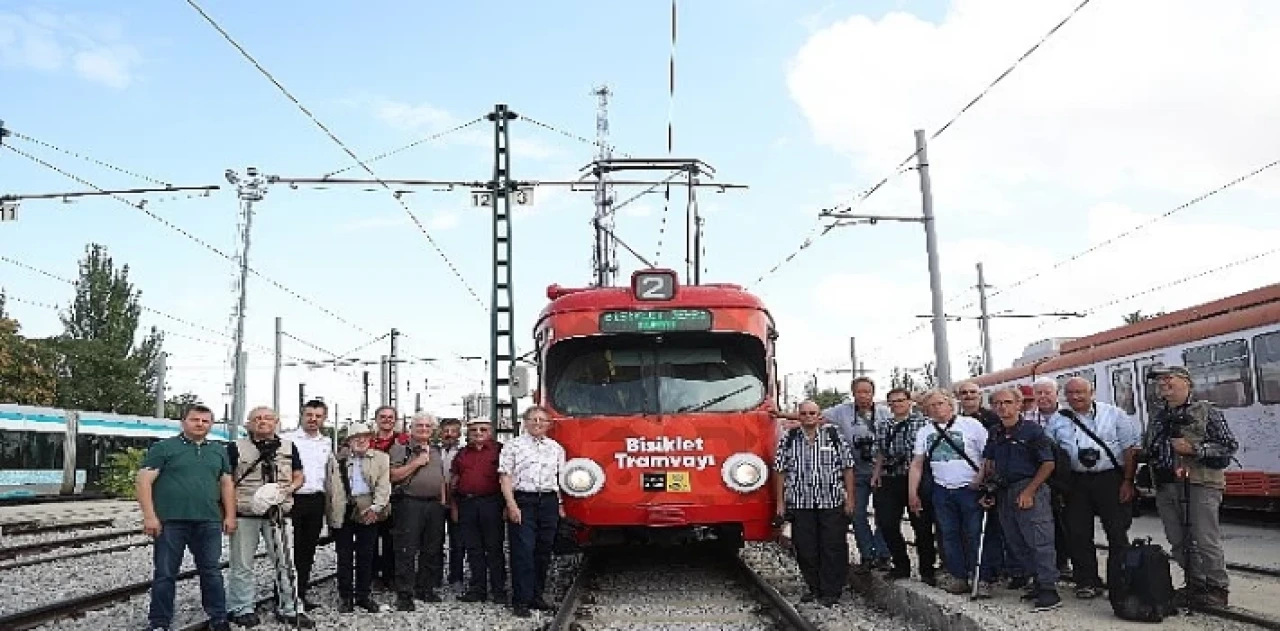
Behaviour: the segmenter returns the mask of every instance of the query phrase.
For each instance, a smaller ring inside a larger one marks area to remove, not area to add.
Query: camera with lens
[[[1077,454],[1078,460],[1083,467],[1090,469],[1097,465],[1101,457],[1100,450],[1093,448],[1079,448]]]
[[[854,449],[857,449],[862,460],[869,461],[873,458],[874,437],[866,436],[859,436],[853,440]]]

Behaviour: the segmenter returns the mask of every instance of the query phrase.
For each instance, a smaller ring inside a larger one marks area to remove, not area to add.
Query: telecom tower
[[[597,168],[595,172],[597,179],[595,187],[595,198],[596,213],[593,219],[595,238],[593,254],[594,285],[603,287],[612,286],[616,282],[618,271],[616,243],[612,237],[615,224],[612,208],[615,201],[613,185],[608,181],[608,171]],[[601,85],[591,92],[598,98],[597,123],[597,162],[602,163],[612,160],[612,150],[609,144],[608,102],[611,92],[607,85]]]

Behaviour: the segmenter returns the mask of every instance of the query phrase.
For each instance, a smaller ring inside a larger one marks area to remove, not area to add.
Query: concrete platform
[[[1034,612],[1029,603],[1020,600],[1020,591],[997,588],[991,600],[972,601],[966,596],[956,596],[921,583],[916,575],[907,580],[885,581],[882,573],[851,574],[850,586],[878,604],[900,616],[939,631],[977,631],[991,629],[1049,630],[1056,629],[1126,630],[1151,628],[1151,624],[1127,622],[1116,618],[1105,596],[1090,600],[1078,600],[1073,593],[1074,585],[1068,582],[1058,584],[1064,606],[1051,612]],[[1267,628],[1280,629],[1280,579],[1231,571],[1231,606],[1273,619],[1270,625],[1260,627],[1201,613],[1167,618],[1159,628],[1176,630],[1209,629],[1227,630]],[[1228,562],[1275,568],[1280,566],[1280,529],[1256,526],[1223,525]],[[1155,542],[1169,549],[1159,518],[1151,515],[1137,518],[1130,530],[1130,538],[1151,536]],[[1183,579],[1181,569],[1173,565],[1174,585],[1181,586]],[[1106,543],[1100,526],[1095,539],[1100,543]],[[1099,560],[1104,568],[1106,552],[1099,550]],[[911,528],[904,528],[904,535],[911,542]],[[909,548],[915,565],[914,548]],[[850,536],[851,549],[857,550]]]
[[[112,519],[136,516],[140,514],[136,501],[116,500],[92,500],[90,501],[62,502],[46,504],[7,506],[0,507],[0,529],[7,525],[22,523],[37,522],[43,524],[57,524],[98,519]]]

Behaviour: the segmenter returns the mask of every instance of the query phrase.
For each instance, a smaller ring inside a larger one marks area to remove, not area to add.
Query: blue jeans
[[[508,523],[508,528],[512,597],[511,602],[513,606],[528,606],[536,599],[542,598],[559,520],[559,505],[555,492],[538,494],[515,491],[514,495],[521,514],[520,524]]]
[[[223,577],[220,565],[222,546],[222,524],[218,522],[170,520],[161,522],[161,531],[154,541],[153,550],[154,569],[149,614],[150,627],[168,628],[173,621],[176,577],[181,566],[185,550],[190,548],[199,576],[203,610],[213,623],[225,622],[227,618]]]
[[[933,504],[942,542],[945,570],[954,577],[963,580],[969,580],[971,574],[978,563],[978,549],[982,533],[983,511],[978,502],[980,495],[978,491],[970,488],[948,489],[935,483],[933,489]],[[984,562],[980,570],[980,580],[989,581],[995,579],[991,566],[986,562],[991,556],[984,550]]]
[[[873,493],[870,483],[870,475],[857,474],[855,478],[856,497],[853,524],[855,540],[861,562],[866,563],[877,560],[890,559],[891,555],[881,533],[877,530],[873,532],[868,513],[868,509]]]

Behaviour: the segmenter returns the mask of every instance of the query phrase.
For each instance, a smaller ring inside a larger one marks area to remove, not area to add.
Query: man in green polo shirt
[[[149,617],[151,631],[168,630],[174,614],[175,584],[185,550],[190,549],[198,571],[203,605],[213,631],[229,631],[220,563],[223,532],[232,533],[236,527],[234,488],[227,452],[222,444],[206,441],[214,418],[209,407],[196,404],[186,410],[182,423],[182,434],[153,444],[141,465],[137,479],[137,495],[143,517],[143,532],[154,538],[153,555],[154,569]]]

